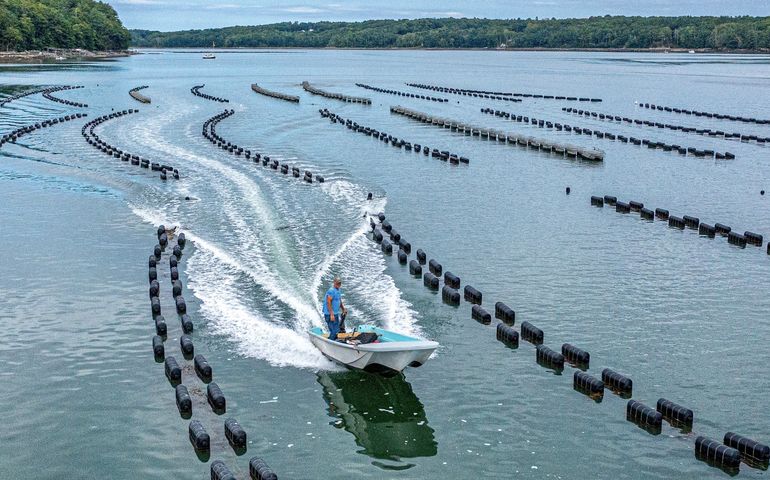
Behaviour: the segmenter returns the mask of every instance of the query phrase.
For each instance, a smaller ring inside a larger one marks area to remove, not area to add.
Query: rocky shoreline
[[[123,57],[133,54],[133,52],[127,50],[123,51],[91,51],[83,49],[48,49],[44,50],[24,51],[10,51],[0,52],[0,63],[38,63],[67,60],[80,59],[101,59]]]

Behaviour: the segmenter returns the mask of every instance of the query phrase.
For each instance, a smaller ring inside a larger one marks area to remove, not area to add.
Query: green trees
[[[130,37],[128,30],[123,26],[113,8],[105,3],[88,0],[0,0],[0,47],[4,50],[36,50],[48,48],[79,48],[91,50],[119,50],[127,48]]]
[[[580,19],[504,20],[476,19],[458,19],[374,20],[354,23],[344,22],[286,22],[268,25],[174,32],[159,32],[143,30],[132,30],[131,45],[139,47],[207,47],[214,41],[220,47],[296,47],[415,48],[496,48],[504,44],[511,48],[657,48],[770,49],[770,17],[634,17],[604,16]]]

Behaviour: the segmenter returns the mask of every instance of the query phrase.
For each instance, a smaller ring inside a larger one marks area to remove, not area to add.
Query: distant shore
[[[61,60],[84,59],[103,59],[130,56],[133,53],[129,51],[92,51],[81,49],[48,49],[44,50],[22,51],[8,51],[0,52],[0,63],[41,63]]]
[[[506,52],[596,52],[619,53],[679,53],[712,54],[741,54],[770,55],[770,49],[711,49],[707,48],[699,49],[673,48],[658,47],[654,48],[544,48],[540,47],[522,48],[436,48],[414,47],[387,47],[383,48],[365,47],[269,47],[261,46],[259,47],[218,47],[214,48],[206,47],[132,47],[132,53],[142,53],[142,51],[153,51],[157,50],[168,51],[205,52],[213,51],[234,52],[257,50],[346,50],[354,51],[359,50],[386,51],[473,51]]]

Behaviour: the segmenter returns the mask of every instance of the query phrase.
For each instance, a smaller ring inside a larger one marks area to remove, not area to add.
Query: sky
[[[364,0],[309,0],[289,1],[267,0],[234,0],[212,1],[190,0],[105,0],[115,8],[126,27],[165,31],[274,23],[286,21],[360,21],[370,19],[444,17],[523,18],[561,18],[606,15],[678,16],[685,15],[745,15],[770,16],[770,0],[390,0],[386,2],[375,2]]]

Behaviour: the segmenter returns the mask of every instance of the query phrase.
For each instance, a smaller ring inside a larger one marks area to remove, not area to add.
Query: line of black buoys
[[[236,478],[230,470],[223,461],[219,460],[215,460],[210,467],[210,476],[211,480],[236,480]]]
[[[6,143],[15,143],[17,139],[32,132],[58,124],[88,116],[84,113],[75,113],[77,114],[68,115],[56,118],[17,128],[10,132],[3,135],[0,139],[0,148]]]
[[[242,156],[247,160],[253,160],[254,165],[259,165],[260,161],[263,167],[267,167],[277,172],[279,171],[279,164],[278,160],[271,160],[269,156],[254,152],[227,141],[216,132],[216,127],[219,122],[233,115],[236,111],[231,109],[222,112],[206,120],[203,125],[202,130],[202,135],[213,144],[225,151],[236,156]],[[309,171],[305,171],[305,175],[301,180],[306,183],[313,183],[313,178],[319,183],[325,183],[325,177],[315,174]],[[300,169],[296,166],[291,166],[293,178],[300,178]],[[288,175],[289,165],[284,163],[280,170],[284,175]]]
[[[659,412],[635,400],[628,400],[626,407],[626,416],[627,420],[640,426],[655,434],[660,433],[662,425],[662,414]]]
[[[658,105],[654,104],[638,102],[639,107],[681,114],[692,115],[700,117],[715,118],[717,119],[759,124],[770,124],[770,119],[759,119],[751,117],[747,117],[724,114],[706,112]]]
[[[474,136],[487,140],[530,148],[563,156],[594,161],[602,161],[604,157],[604,152],[598,149],[581,147],[569,144],[562,144],[550,140],[537,138],[480,127],[450,119],[429,115],[425,113],[398,106],[392,106],[390,109],[391,113],[402,115],[421,122],[443,128],[448,128],[454,131],[470,136]]]
[[[738,450],[743,456],[760,463],[767,463],[770,459],[770,446],[763,444],[744,436],[732,432],[728,432],[724,435],[723,444],[729,447]]]
[[[631,378],[614,371],[606,367],[602,372],[602,380],[606,386],[622,397],[626,396],[630,397],[632,395],[633,385]]]
[[[165,351],[163,340],[160,335],[155,335],[152,340],[153,350],[156,359],[161,359],[164,357]]]
[[[697,436],[695,443],[695,454],[698,459],[713,463],[716,467],[732,470],[739,470],[741,458],[739,451],[735,449],[722,444],[715,440],[702,436]]]
[[[577,370],[573,373],[573,389],[582,393],[583,393],[596,400],[601,401],[604,393],[604,383],[599,379],[587,373]]]
[[[118,118],[138,112],[136,109],[128,109],[111,113],[94,119],[86,123],[81,129],[81,134],[89,144],[109,156],[120,160],[124,162],[129,162],[133,165],[153,171],[159,171],[161,180],[166,180],[166,172],[171,172],[173,178],[178,180],[180,176],[178,169],[166,164],[160,164],[127,152],[102,140],[94,131],[96,127],[109,120]]]
[[[372,103],[370,98],[351,96],[338,93],[330,92],[314,87],[308,81],[303,81],[302,84],[303,89],[309,93],[347,102],[364,104],[368,105]]]
[[[140,90],[148,88],[148,85],[143,86],[135,87],[129,90],[129,95],[136,100],[142,103],[149,104],[151,103],[151,99],[139,93],[139,89]]]
[[[212,382],[207,385],[207,398],[210,405],[215,413],[221,414],[226,412],[226,399],[221,389],[216,382]]]
[[[346,119],[326,109],[319,109],[321,117],[329,119],[331,123],[346,126],[350,131],[359,133],[374,138],[398,148],[417,153],[423,151],[426,155],[430,154],[434,158],[449,162],[454,165],[470,163],[468,158],[445,150],[432,149],[428,146],[424,146],[401,139],[381,131],[361,125],[349,119]]]
[[[229,100],[224,98],[214,96],[206,94],[200,91],[201,88],[205,87],[205,83],[201,85],[196,85],[191,88],[191,93],[197,96],[208,100],[215,101],[221,103],[229,103]]]
[[[420,263],[416,260],[411,260],[409,263],[409,272],[411,275],[418,276],[422,276],[422,267]]]
[[[519,339],[519,334],[514,328],[503,323],[498,323],[496,327],[496,336],[497,340],[512,346],[518,347]]]
[[[515,311],[502,302],[495,302],[495,318],[502,320],[506,325],[513,326],[515,323]]]
[[[460,306],[460,295],[458,291],[450,286],[445,284],[442,289],[442,300],[446,303],[453,306]]]
[[[589,111],[580,110],[569,107],[565,107],[561,110],[569,113],[573,113],[587,117],[592,117],[600,120],[622,122],[635,125],[642,125],[661,129],[665,129],[713,137],[722,137],[726,139],[736,138],[742,141],[755,141],[762,144],[770,141],[770,137],[760,137],[756,135],[748,135],[735,132],[727,132],[720,130],[704,129],[651,121],[647,120],[633,119],[626,117]]]
[[[227,418],[224,423],[225,435],[231,446],[236,450],[245,448],[247,443],[247,435],[245,431],[234,418]]]
[[[477,304],[473,304],[471,310],[471,318],[480,322],[488,326],[491,322],[492,317],[484,308]]]
[[[250,476],[252,480],[278,480],[277,476],[270,468],[265,462],[264,460],[258,457],[252,457],[249,462],[249,470]]]
[[[538,344],[536,347],[536,360],[538,364],[557,370],[563,370],[564,366],[564,356],[560,353],[557,352],[542,344]]]
[[[464,299],[468,302],[481,305],[482,301],[482,293],[475,288],[467,284],[464,288]]]
[[[50,89],[56,87],[47,87],[43,88],[39,88],[31,90],[25,91],[21,93],[10,96],[4,97],[2,101],[0,101],[0,107],[1,107],[13,101],[29,96],[44,92]]]
[[[418,84],[414,84],[406,83],[409,86],[437,91],[473,96],[475,97],[492,98],[502,100],[521,101],[517,98],[509,98],[512,97],[517,97],[541,99],[548,99],[572,101],[597,102],[602,102],[600,98],[579,97],[556,95],[535,94],[531,93],[511,92],[496,92],[481,90],[459,89],[434,85]]]
[[[564,343],[561,348],[562,354],[569,363],[574,365],[583,367],[584,368],[588,368],[590,363],[590,354],[586,351],[572,345],[568,343]]]
[[[542,330],[536,327],[527,321],[521,323],[521,335],[523,339],[527,341],[536,345],[543,343],[544,339],[544,334]]]
[[[605,203],[609,205],[615,205],[617,213],[629,213],[633,210],[638,209],[641,218],[647,220],[654,220],[654,218],[668,222],[669,227],[683,230],[687,228],[698,230],[699,235],[708,238],[714,238],[718,235],[726,237],[729,244],[744,248],[748,245],[761,247],[765,241],[763,235],[748,231],[741,234],[732,230],[729,226],[719,223],[713,225],[702,223],[698,217],[687,215],[680,216],[671,215],[667,209],[657,208],[653,211],[643,207],[643,203],[632,201],[628,203],[617,201],[616,197],[604,195],[603,202],[599,202],[600,196],[591,196],[591,205],[602,207]],[[767,249],[770,256],[770,242]]]
[[[170,356],[165,359],[164,364],[164,370],[167,377],[172,383],[180,383],[182,379],[182,372],[176,360],[173,356]]]
[[[188,433],[189,439],[195,450],[199,452],[208,452],[210,448],[210,437],[202,424],[199,420],[193,420],[189,422]]]
[[[626,144],[640,145],[644,145],[651,149],[658,148],[668,152],[675,151],[686,156],[688,152],[697,157],[715,157],[719,159],[735,159],[734,153],[726,152],[716,152],[710,149],[703,150],[692,147],[686,147],[676,144],[669,144],[662,142],[645,139],[641,139],[599,130],[595,130],[557,122],[549,121],[488,108],[482,108],[480,112],[522,123],[530,124],[539,128],[546,128],[569,132],[579,135],[587,135],[603,139],[614,141],[619,141]]]
[[[365,84],[357,83],[356,82],[356,86],[363,88],[381,93],[396,95],[406,97],[427,100],[437,102],[448,102],[449,100],[445,98],[434,97],[405,92],[394,90],[380,88]]]
[[[296,103],[300,103],[300,98],[297,96],[290,95],[279,92],[269,90],[261,87],[257,84],[251,84],[251,89],[256,93],[260,94],[274,98]]]
[[[444,283],[448,286],[456,290],[460,288],[461,281],[459,277],[455,275],[451,272],[448,271],[444,273]]]
[[[432,290],[438,290],[439,286],[439,280],[433,273],[429,272],[425,272],[423,278],[423,285]]]
[[[180,384],[175,387],[175,394],[177,407],[181,415],[192,415],[192,403],[187,386]]]
[[[656,406],[656,410],[661,413],[664,418],[675,426],[682,426],[691,430],[694,419],[693,411],[661,397],[657,402]]]
[[[84,88],[83,86],[60,86],[56,87],[52,87],[42,90],[42,96],[48,100],[63,104],[69,106],[83,108],[88,107],[88,105],[83,103],[71,101],[66,99],[63,99],[53,96],[52,93],[60,91],[70,90]]]

